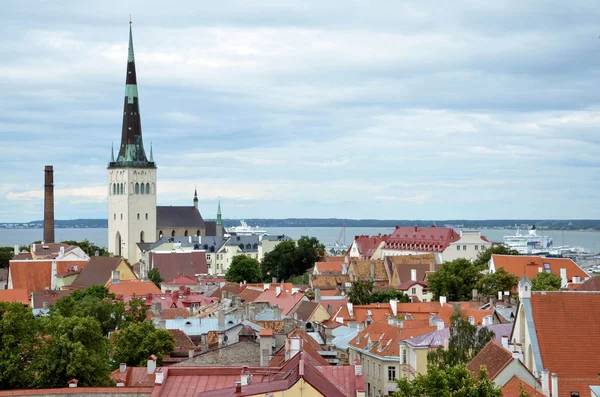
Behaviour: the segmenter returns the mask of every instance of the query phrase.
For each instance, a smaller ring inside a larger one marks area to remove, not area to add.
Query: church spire
[[[194,195],[193,204],[194,202],[194,206],[197,210],[198,206],[198,202],[197,191],[195,187]]]
[[[222,223],[222,218],[220,202],[220,198],[219,197],[218,206],[217,216],[216,223],[217,225],[221,225]]]
[[[115,162],[114,153],[114,143],[111,143],[111,158],[110,162],[113,163]]]
[[[156,168],[152,159],[149,161],[146,156],[143,145],[138,93],[132,33],[131,18],[130,20],[129,39],[126,81],[122,128],[122,136],[117,158],[113,166],[128,167]]]

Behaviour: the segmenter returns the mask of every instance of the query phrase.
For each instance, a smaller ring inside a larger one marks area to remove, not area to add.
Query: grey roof
[[[176,243],[180,244],[182,248],[191,248],[205,251],[208,253],[217,251],[225,243],[226,239],[222,236],[190,236],[186,237],[182,236],[170,237],[164,236],[160,239],[151,245],[150,250],[153,250],[164,244],[172,243]]]
[[[357,336],[359,331],[357,328],[353,328],[345,326],[341,326],[332,330],[332,334],[334,338],[331,343],[336,346],[337,349],[348,350],[349,342]]]
[[[145,243],[137,243],[137,246],[142,252],[146,251],[146,252],[150,250],[154,243],[149,243],[143,242]]]
[[[429,333],[408,339],[404,341],[412,347],[435,347],[442,346],[450,339],[450,328],[447,327],[442,330],[436,330]],[[494,339],[499,343],[501,343],[502,336],[509,335],[512,331],[513,323],[508,323],[506,324],[493,324],[485,327],[487,328],[495,333]]]
[[[193,206],[157,206],[157,229],[180,228],[188,228],[192,229],[199,228],[197,229],[204,228],[205,224],[197,208]],[[164,229],[163,234],[168,234]]]
[[[325,343],[319,332],[307,332],[307,334],[313,338],[319,345],[324,345]]]
[[[260,244],[259,236],[255,235],[250,235],[248,236],[233,236],[226,242],[226,246],[238,246],[242,251],[247,252],[254,252],[258,251],[258,248]]]
[[[196,336],[206,334],[210,331],[225,331],[239,324],[235,315],[229,315],[224,317],[224,326],[220,327],[218,325],[218,317],[204,318],[201,319],[197,318],[179,319],[165,320],[165,327],[167,330],[172,329],[179,329],[189,336]]]
[[[256,314],[255,316],[255,320],[258,321],[262,321],[279,320],[285,318],[289,318],[289,316],[285,316],[280,313],[281,318],[280,319],[276,319],[275,317],[275,313],[273,309],[268,309],[264,311]]]
[[[284,235],[263,235],[262,238],[262,240],[273,241],[292,241],[292,238],[288,236]]]

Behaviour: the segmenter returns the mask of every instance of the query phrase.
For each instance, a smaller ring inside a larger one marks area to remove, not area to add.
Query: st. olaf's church
[[[197,191],[194,192],[193,206],[157,206],[156,200],[157,182],[157,168],[151,148],[149,159],[146,155],[143,143],[135,66],[131,23],[130,25],[128,55],[121,142],[116,160],[113,150],[108,168],[109,195],[108,200],[108,249],[110,253],[128,259],[132,262],[137,261],[137,243],[154,242],[165,236],[223,236],[224,230],[221,221],[221,211],[219,202],[216,221],[204,221],[198,209]]]

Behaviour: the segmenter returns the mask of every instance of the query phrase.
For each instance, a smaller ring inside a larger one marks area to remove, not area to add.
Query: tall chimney
[[[46,243],[55,243],[54,218],[54,200],[53,177],[53,166],[48,164],[45,168],[44,195],[44,228],[43,241]]]

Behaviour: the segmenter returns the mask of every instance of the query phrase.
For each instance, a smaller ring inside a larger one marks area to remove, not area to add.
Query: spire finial
[[[113,163],[115,162],[114,153],[114,142],[111,142],[111,158],[110,162]]]
[[[197,197],[197,189],[195,185],[194,196],[196,199]]]
[[[132,18],[130,13],[129,18],[130,16],[129,22],[131,26],[132,23]]]
[[[150,153],[150,157],[149,162],[153,163],[154,162],[153,157],[152,141],[151,140],[150,147],[151,145]]]

